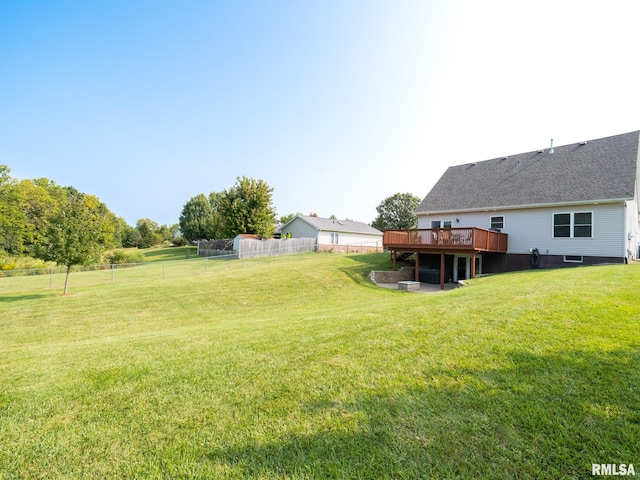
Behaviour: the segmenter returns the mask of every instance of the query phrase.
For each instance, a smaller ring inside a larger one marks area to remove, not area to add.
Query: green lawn
[[[192,274],[94,283],[89,272],[71,274],[71,296],[62,296],[59,289],[10,287],[25,278],[0,278],[0,479],[19,478],[500,478],[591,478],[591,463],[632,463],[640,472],[640,304],[637,299],[640,265],[591,267],[503,274],[474,280],[469,287],[427,295],[380,289],[367,281],[368,271],[390,267],[388,255],[312,254],[212,263]],[[125,269],[133,276],[143,268]]]
[[[152,248],[141,250],[144,256],[144,262],[164,261],[185,260],[183,259],[195,258],[197,254],[197,247],[193,246],[184,246],[182,247]]]

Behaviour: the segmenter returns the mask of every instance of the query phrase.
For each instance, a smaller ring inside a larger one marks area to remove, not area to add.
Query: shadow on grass
[[[392,263],[388,254],[384,253],[377,254],[375,253],[371,253],[367,254],[348,254],[347,258],[353,262],[353,266],[339,269],[357,284],[374,288],[376,285],[370,281],[369,276],[370,272],[374,270],[388,270],[392,269]]]
[[[183,260],[189,258],[197,258],[197,247],[187,246],[182,247],[168,247],[145,250],[144,253],[144,261],[147,262],[160,261]],[[187,250],[189,250],[189,256],[187,256]]]
[[[605,352],[562,352],[552,355],[537,355],[527,351],[513,351],[505,354],[500,368],[466,369],[452,365],[426,370],[413,387],[381,394],[366,394],[346,404],[325,396],[301,406],[301,413],[309,416],[313,425],[320,419],[331,419],[334,426],[311,434],[291,435],[268,442],[226,447],[207,452],[207,460],[236,469],[249,478],[537,478],[591,478],[591,463],[640,463],[640,391],[640,353],[635,349]],[[340,419],[357,418],[355,426],[343,428]]]
[[[0,294],[0,303],[9,302],[31,301],[57,295],[59,296],[59,291],[53,291],[55,292],[44,294],[36,294],[18,295],[12,294],[14,295],[6,295]]]

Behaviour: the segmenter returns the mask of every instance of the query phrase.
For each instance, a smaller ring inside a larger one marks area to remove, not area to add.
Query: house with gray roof
[[[627,262],[638,257],[639,226],[638,179],[639,131],[624,134],[492,159],[450,167],[417,207],[418,227],[405,241],[400,232],[385,232],[385,246],[396,252],[415,251],[420,265],[441,269],[445,281],[467,278],[481,272],[500,272],[526,269]],[[492,245],[481,243],[480,236],[491,238]]]
[[[315,238],[317,251],[352,252],[382,251],[382,232],[365,223],[312,216],[296,215],[293,219],[279,228],[282,238],[289,236],[293,238]]]

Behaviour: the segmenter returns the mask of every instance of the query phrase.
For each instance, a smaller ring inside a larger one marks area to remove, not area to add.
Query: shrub
[[[26,270],[47,268],[55,264],[52,262],[47,262],[27,256],[22,256],[16,257],[8,255],[5,251],[0,250],[0,270],[8,271],[9,270]]]
[[[137,251],[116,250],[106,253],[104,257],[104,262],[109,264],[118,265],[137,263],[141,263],[144,259],[142,252]]]
[[[176,246],[180,247],[181,246],[186,246],[188,242],[187,241],[184,237],[175,237],[173,241],[173,245]]]

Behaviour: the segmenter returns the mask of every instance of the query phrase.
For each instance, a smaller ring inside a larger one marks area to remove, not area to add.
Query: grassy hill
[[[10,286],[29,279],[0,278],[0,478],[588,478],[592,463],[640,463],[640,306],[637,300],[640,266],[609,266],[515,273],[475,279],[469,287],[427,295],[379,289],[366,280],[369,270],[389,267],[388,255],[308,255],[213,263],[193,274],[135,279],[144,269],[128,269],[129,281],[96,283],[91,279],[103,272],[74,273],[69,297],[54,289]]]

